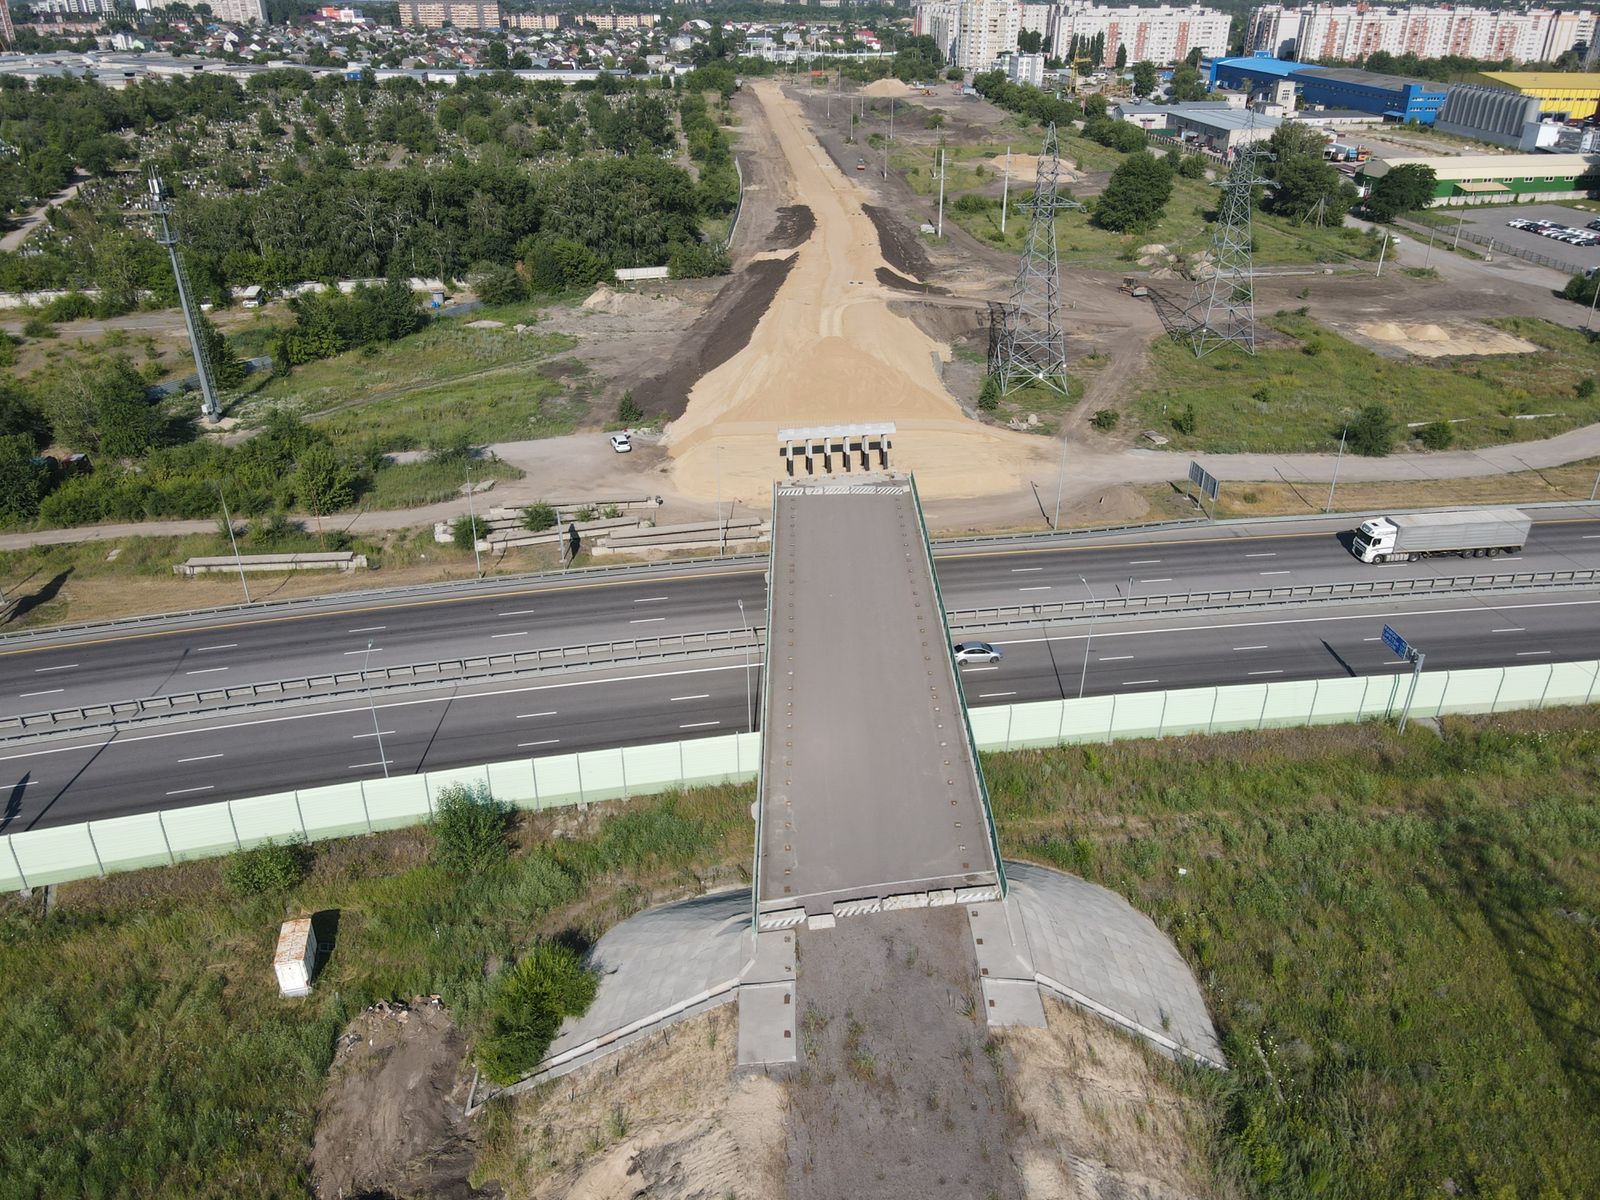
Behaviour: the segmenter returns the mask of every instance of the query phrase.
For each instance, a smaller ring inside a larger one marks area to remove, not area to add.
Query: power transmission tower
[[[1030,224],[1016,280],[1009,301],[1003,311],[1003,322],[991,361],[991,371],[1003,396],[1035,383],[1067,393],[1065,336],[1060,323],[1059,272],[1055,217],[1060,212],[1086,206],[1059,195],[1060,160],[1056,126],[1051,123],[1038,159],[1037,178],[1033,199],[1019,206],[1031,210]]]
[[[155,239],[167,249],[175,277],[179,300],[196,365],[202,396],[202,416],[208,422],[215,422],[221,417],[209,353],[201,333],[201,318],[193,297],[193,292],[177,249],[180,239],[171,221],[172,206],[158,175],[153,168],[147,178],[152,211],[158,217],[160,228]]]
[[[1201,357],[1220,346],[1231,343],[1253,356],[1255,352],[1252,231],[1253,189],[1269,182],[1257,176],[1257,160],[1269,156],[1253,142],[1239,148],[1227,177],[1221,184],[1222,198],[1212,243],[1213,274],[1197,281],[1187,314],[1190,327],[1189,338],[1196,357]]]

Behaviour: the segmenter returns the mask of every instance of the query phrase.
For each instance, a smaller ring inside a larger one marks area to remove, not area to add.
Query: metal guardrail
[[[0,730],[19,734],[68,726],[75,733],[153,716],[166,717],[207,714],[296,698],[326,699],[396,683],[411,684],[439,681],[482,681],[513,672],[518,675],[575,667],[597,667],[671,659],[763,645],[763,632],[742,629],[680,634],[464,658],[310,676],[167,695],[159,695],[0,718]]]
[[[1142,596],[1114,596],[1046,603],[979,607],[948,611],[947,616],[951,628],[974,629],[1027,625],[1050,619],[1150,614],[1163,615],[1203,611],[1214,612],[1276,604],[1358,600],[1600,585],[1600,569],[1400,579],[1380,579],[1334,583],[1191,592]]]

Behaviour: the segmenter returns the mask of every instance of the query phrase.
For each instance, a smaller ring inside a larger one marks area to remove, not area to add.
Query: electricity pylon
[[[1037,177],[1033,198],[1020,206],[1031,210],[1030,226],[1011,297],[1003,311],[1003,323],[991,360],[991,371],[1003,396],[1035,383],[1067,393],[1065,336],[1060,323],[1060,287],[1055,218],[1060,211],[1085,208],[1082,204],[1059,195],[1060,160],[1056,126],[1050,125],[1038,160]]]
[[[175,277],[180,307],[183,314],[195,362],[202,395],[202,416],[208,422],[215,422],[221,417],[208,350],[201,334],[200,315],[193,298],[193,292],[177,249],[180,240],[171,221],[172,206],[158,174],[152,167],[147,181],[152,211],[158,217],[160,228],[155,239],[168,250]]]
[[[1189,338],[1196,357],[1201,357],[1222,345],[1232,343],[1251,355],[1255,353],[1255,328],[1252,235],[1253,189],[1269,182],[1257,176],[1257,161],[1267,155],[1253,142],[1239,148],[1226,179],[1221,183],[1222,197],[1212,242],[1212,273],[1208,279],[1198,279],[1187,313],[1190,329]]]

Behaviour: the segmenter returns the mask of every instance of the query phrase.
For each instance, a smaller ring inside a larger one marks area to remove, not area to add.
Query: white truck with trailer
[[[1403,514],[1374,518],[1361,524],[1354,533],[1352,551],[1362,562],[1417,561],[1428,556],[1490,557],[1521,552],[1531,529],[1532,519],[1519,510],[1506,508]]]

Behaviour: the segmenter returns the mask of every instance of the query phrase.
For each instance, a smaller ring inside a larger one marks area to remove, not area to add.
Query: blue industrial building
[[[1444,104],[1448,90],[1447,85],[1354,69],[1323,67],[1276,59],[1268,55],[1213,59],[1210,70],[1211,85],[1240,90],[1255,90],[1284,80],[1293,83],[1304,105],[1355,110],[1381,116],[1392,121],[1433,124]]]

